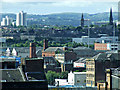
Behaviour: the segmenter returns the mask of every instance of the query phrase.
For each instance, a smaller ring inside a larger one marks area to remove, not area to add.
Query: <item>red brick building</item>
[[[94,46],[94,50],[109,50],[107,47],[107,43],[95,43]]]

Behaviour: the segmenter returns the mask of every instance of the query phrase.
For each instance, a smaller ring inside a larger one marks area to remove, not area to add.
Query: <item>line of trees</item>
[[[64,46],[71,47],[75,48],[81,46],[88,47],[88,45],[86,44],[73,42],[63,43],[65,44],[58,42],[48,42],[48,46],[51,47],[63,47]],[[26,41],[20,41],[20,42],[13,40],[7,40],[7,42],[8,46],[15,47],[29,47],[29,45],[30,41],[26,40],[28,41],[24,40]],[[43,40],[39,41],[33,40],[35,41],[32,41],[36,43],[36,47],[43,47]],[[91,48],[93,48],[93,45],[90,45]]]

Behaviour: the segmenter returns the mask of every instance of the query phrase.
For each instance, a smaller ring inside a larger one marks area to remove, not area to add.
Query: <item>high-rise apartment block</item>
[[[19,11],[21,12],[17,13],[16,20],[16,26],[27,26],[26,16],[28,14],[23,12],[23,11]]]
[[[2,19],[1,24],[1,26],[7,26],[11,24],[11,20],[7,15],[6,17]]]

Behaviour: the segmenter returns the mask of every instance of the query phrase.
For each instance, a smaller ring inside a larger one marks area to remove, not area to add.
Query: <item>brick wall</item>
[[[42,55],[42,57],[55,57],[55,52],[44,52],[43,50]]]
[[[94,50],[108,50],[107,47],[107,43],[95,43],[94,46]]]

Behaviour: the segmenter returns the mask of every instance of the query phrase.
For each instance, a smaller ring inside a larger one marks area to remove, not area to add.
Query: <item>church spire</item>
[[[111,7],[110,12],[109,23],[111,25],[113,25],[113,18],[112,13],[112,9]]]
[[[82,12],[81,21],[81,27],[84,27],[84,21],[83,14]]]

